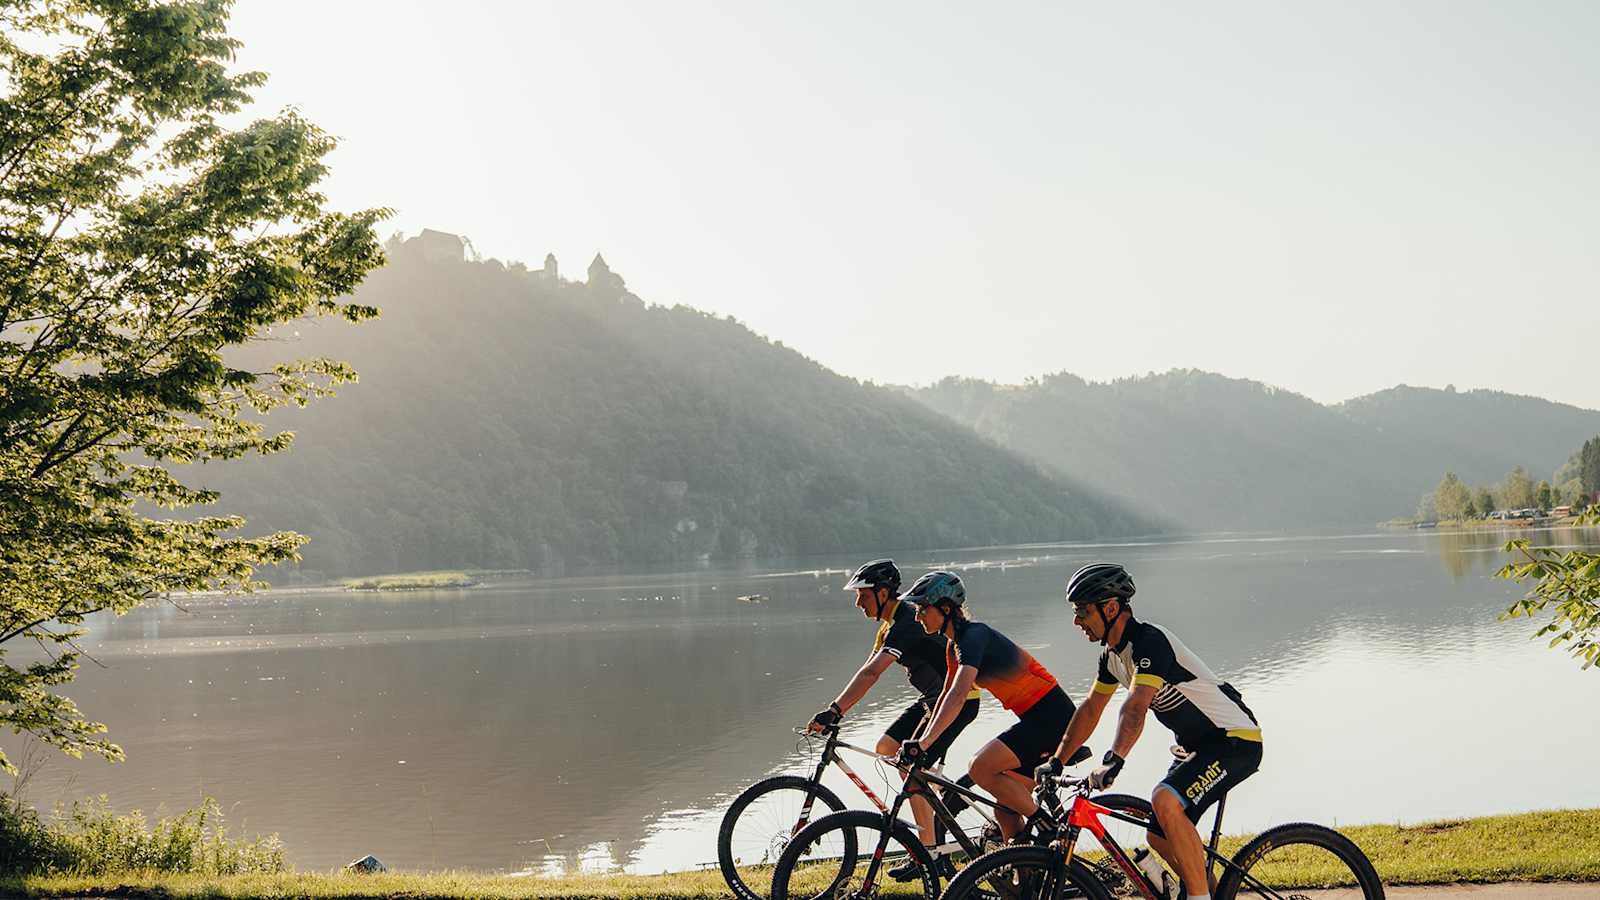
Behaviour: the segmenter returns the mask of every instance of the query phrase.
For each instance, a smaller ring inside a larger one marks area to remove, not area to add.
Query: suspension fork
[[[814,772],[809,780],[812,789],[807,791],[798,819],[791,831],[790,838],[794,837],[808,824],[817,795],[815,788],[820,787],[822,776],[830,762],[836,759],[837,730],[829,732],[823,751],[820,755]]]

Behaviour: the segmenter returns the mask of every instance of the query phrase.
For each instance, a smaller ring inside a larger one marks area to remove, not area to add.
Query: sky
[[[1331,403],[1395,385],[1487,387],[1600,409],[1600,380],[1589,372],[1600,335],[1600,5],[1591,2],[1101,3],[670,3],[308,0],[238,0],[231,33],[245,43],[237,63],[272,77],[256,94],[259,115],[291,105],[341,140],[325,190],[335,208],[394,207],[384,233],[434,228],[465,235],[483,256],[538,265],[552,251],[566,276],[580,279],[597,250],[644,300],[725,313],[843,374],[882,383],[925,384],[953,374],[1010,383],[1063,370],[1097,381],[1187,367],[1258,380]]]

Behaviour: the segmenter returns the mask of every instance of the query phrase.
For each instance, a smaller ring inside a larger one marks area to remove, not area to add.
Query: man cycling
[[[812,718],[807,728],[815,733],[837,723],[844,714],[859,702],[892,664],[899,663],[920,695],[888,727],[877,743],[876,752],[881,755],[896,755],[903,741],[912,736],[930,715],[944,685],[945,641],[927,633],[916,623],[914,610],[897,596],[902,578],[893,560],[881,559],[861,565],[844,587],[855,592],[855,604],[867,618],[880,623],[870,656],[834,701]],[[958,708],[954,720],[936,742],[927,745],[928,764],[940,762],[955,739],[979,712],[979,692],[972,688]],[[922,842],[930,848],[936,844],[933,809],[923,797],[913,796],[910,800]],[[916,877],[915,865],[902,871],[893,869],[889,874],[897,878]]]
[[[917,605],[917,619],[929,635],[940,635],[947,640],[943,689],[931,720],[917,737],[901,745],[902,761],[921,765],[923,756],[944,741],[945,733],[957,721],[963,700],[975,685],[988,690],[1020,720],[984,746],[969,765],[969,775],[1006,808],[997,811],[996,820],[1008,840],[1016,835],[1036,808],[1031,796],[1034,769],[1060,741],[1074,712],[1074,705],[1051,674],[1026,651],[986,624],[972,620],[965,604],[965,589],[958,575],[944,570],[926,573],[900,598]]]
[[[1057,751],[1035,774],[1060,773],[1062,764],[1092,733],[1118,684],[1132,691],[1121,707],[1116,737],[1101,766],[1092,771],[1087,782],[1098,791],[1111,786],[1142,730],[1147,709],[1174,733],[1185,754],[1154,789],[1150,800],[1164,836],[1149,835],[1149,844],[1177,871],[1190,900],[1210,900],[1205,851],[1196,824],[1203,811],[1258,769],[1262,756],[1261,729],[1237,690],[1219,678],[1173,634],[1162,626],[1134,620],[1129,602],[1135,591],[1134,581],[1121,565],[1097,562],[1079,569],[1066,582],[1066,600],[1074,606],[1074,621],[1090,639],[1104,646],[1093,691],[1074,715]]]

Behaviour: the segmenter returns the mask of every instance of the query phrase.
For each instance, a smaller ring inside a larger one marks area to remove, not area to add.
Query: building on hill
[[[466,242],[461,236],[425,228],[419,235],[405,242],[405,246],[419,252],[429,263],[446,262],[463,262],[466,256]]]
[[[553,284],[559,282],[558,262],[552,253],[547,253],[544,262],[544,266],[540,273],[540,277],[545,281]]]
[[[618,299],[628,296],[623,277],[611,270],[598,251],[589,266],[587,286],[590,291],[601,295],[606,299]]]

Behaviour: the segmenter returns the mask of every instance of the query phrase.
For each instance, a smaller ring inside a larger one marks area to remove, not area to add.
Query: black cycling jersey
[[[1254,716],[1233,686],[1219,680],[1209,667],[1163,626],[1136,621],[1129,617],[1119,643],[1101,653],[1094,693],[1111,694],[1120,686],[1150,685],[1159,689],[1150,707],[1160,722],[1174,732],[1179,743],[1192,751],[1226,736],[1260,743],[1262,734]]]
[[[886,620],[881,622],[873,648],[872,656],[881,651],[891,654],[899,664],[906,668],[910,682],[930,705],[941,695],[945,679],[945,639],[936,635],[930,635],[915,620],[915,610],[912,605],[895,599]]]

